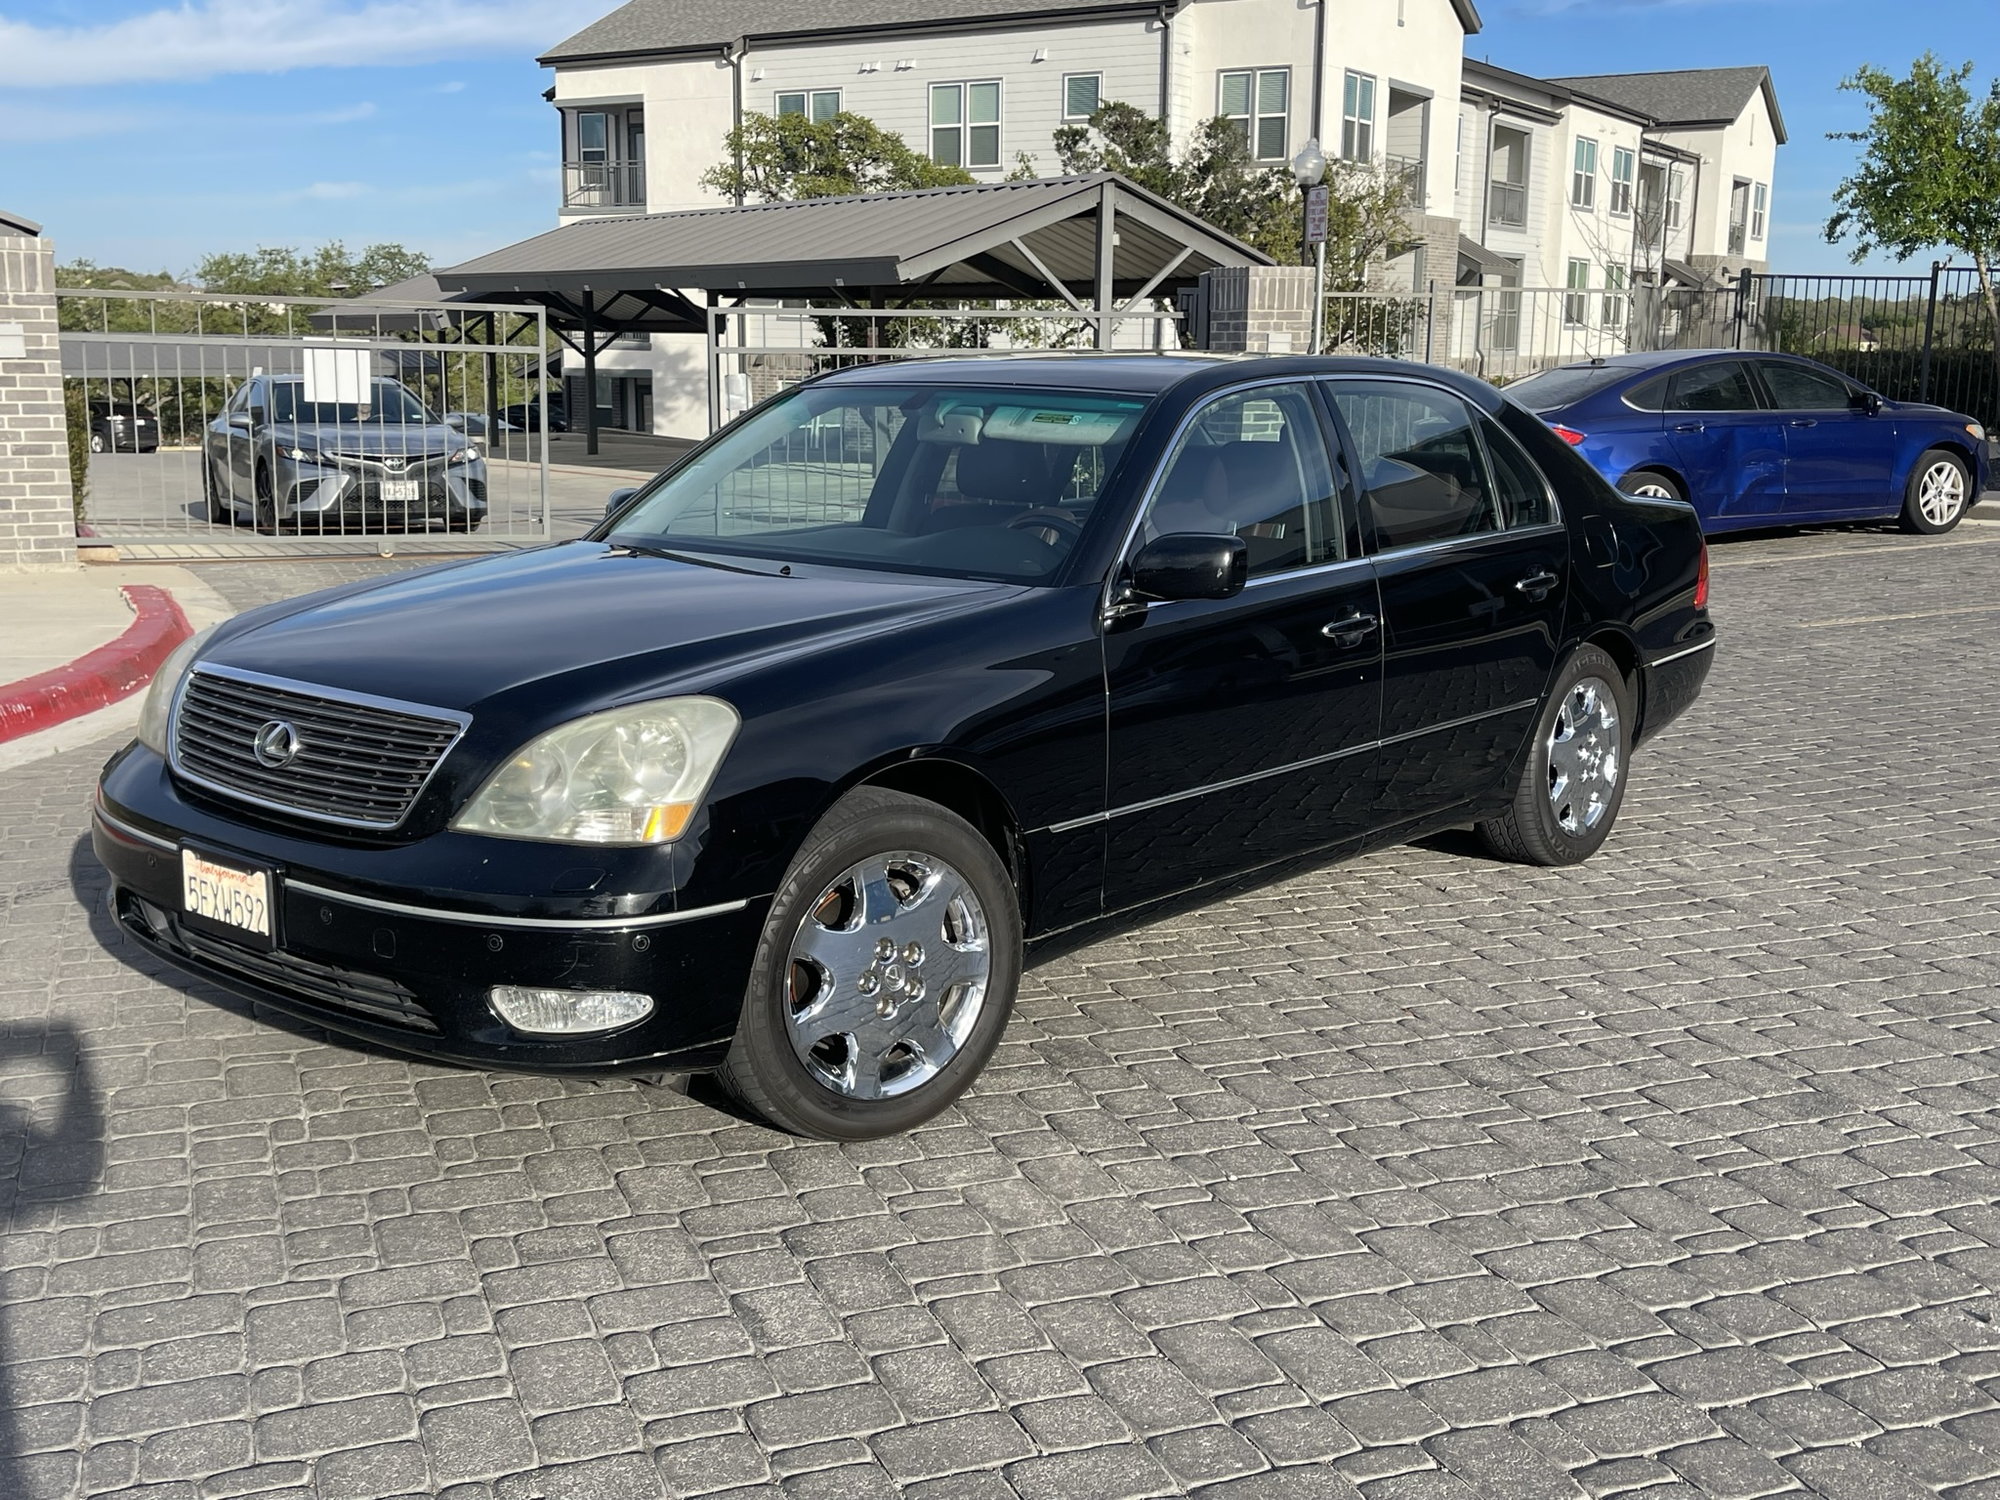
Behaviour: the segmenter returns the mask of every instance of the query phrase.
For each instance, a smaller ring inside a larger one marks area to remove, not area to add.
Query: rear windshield
[[[1628,368],[1603,365],[1579,365],[1549,369],[1510,384],[1505,388],[1508,395],[1532,411],[1545,412],[1571,405],[1628,376],[1632,372]]]

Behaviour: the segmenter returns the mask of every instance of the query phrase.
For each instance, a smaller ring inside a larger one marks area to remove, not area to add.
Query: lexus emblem
[[[265,723],[256,731],[252,744],[254,756],[261,765],[273,769],[280,769],[290,764],[300,753],[302,745],[297,729],[288,721],[273,720]]]

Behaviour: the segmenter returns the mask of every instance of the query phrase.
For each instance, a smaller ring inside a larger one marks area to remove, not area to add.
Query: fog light
[[[494,1013],[515,1031],[535,1035],[573,1035],[605,1032],[638,1022],[653,1013],[654,999],[643,993],[608,991],[581,991],[503,986],[489,990],[489,1004]]]

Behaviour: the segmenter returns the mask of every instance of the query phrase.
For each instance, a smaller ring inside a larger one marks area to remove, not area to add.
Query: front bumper
[[[352,872],[316,868],[300,859],[301,843],[246,825],[227,827],[207,809],[186,805],[184,817],[174,817],[176,794],[163,771],[120,764],[151,753],[134,750],[107,767],[106,785],[143,793],[144,808],[127,806],[101,787],[93,815],[93,848],[111,876],[110,912],[126,936],[181,969],[301,1020],[389,1048],[449,1063],[553,1073],[647,1072],[708,1067],[719,1061],[733,1032],[769,900],[632,916],[522,916],[497,909],[505,902],[462,896],[447,902],[423,890],[356,890]],[[190,839],[201,849],[274,869],[275,949],[262,952],[181,914],[179,848]],[[576,990],[625,990],[653,995],[656,1009],[645,1020],[615,1032],[579,1037],[527,1037],[506,1026],[487,1006],[488,989],[504,984]],[[371,851],[328,848],[329,864],[365,864]],[[599,892],[576,906],[605,908]]]
[[[485,459],[450,465],[441,458],[392,472],[371,461],[297,460],[279,456],[276,483],[280,519],[380,518],[401,523],[426,519],[453,522],[473,521],[484,516],[488,507]],[[416,485],[416,498],[409,498],[408,491],[383,487]]]

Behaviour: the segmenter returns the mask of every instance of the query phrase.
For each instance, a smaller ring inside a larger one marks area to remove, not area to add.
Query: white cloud
[[[452,94],[463,92],[467,86],[463,80],[454,80],[438,85],[435,91],[441,94]]]
[[[175,8],[158,9],[92,25],[55,27],[0,17],[0,84],[34,88],[160,80],[193,81],[229,73],[273,73],[312,67],[415,65],[455,61],[474,55],[532,56],[605,11],[601,0],[272,0],[188,0]]]

